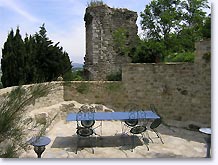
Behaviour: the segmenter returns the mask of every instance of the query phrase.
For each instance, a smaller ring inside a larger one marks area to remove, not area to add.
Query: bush
[[[3,85],[1,81],[0,83],[0,89],[4,88],[3,87]]]
[[[132,63],[154,63],[162,61],[163,54],[164,50],[164,46],[162,42],[153,41],[153,40],[146,41],[140,40],[138,43],[137,47],[133,50],[130,56],[132,59]]]
[[[25,88],[20,86],[15,88],[7,95],[3,97],[4,98],[0,100],[0,157],[8,158],[17,157],[19,156],[19,152],[21,149],[25,149],[27,146],[25,138],[24,140],[25,135],[24,130],[25,126],[23,122],[22,123],[22,118],[26,109],[26,105],[27,106],[31,104],[34,104],[35,100],[39,98],[47,95],[49,90],[52,84],[44,85],[39,84],[39,85],[30,86]]]
[[[121,81],[122,79],[122,74],[120,70],[119,72],[113,73],[112,73],[106,77],[107,81]]]
[[[65,73],[63,77],[64,81],[83,81],[84,79],[83,70],[75,70],[73,71],[69,71],[66,73]]]
[[[194,56],[195,58],[194,53],[195,52],[186,52],[182,53],[177,53],[171,54],[165,57],[164,62],[194,62]]]
[[[89,90],[89,84],[85,83],[80,83],[82,84],[78,84],[80,85],[76,88],[77,92],[81,93],[82,94],[87,94]]]
[[[87,6],[90,7],[92,7],[104,5],[104,2],[101,0],[92,0],[89,2],[87,2]]]

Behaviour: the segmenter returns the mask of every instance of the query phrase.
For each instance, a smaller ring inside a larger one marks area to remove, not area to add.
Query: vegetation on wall
[[[89,2],[87,2],[87,6],[90,7],[100,6],[106,4],[101,0],[92,0]]]
[[[76,88],[77,92],[81,93],[82,94],[87,94],[89,91],[89,84],[84,82],[83,82],[79,84],[78,85]]]
[[[162,42],[157,42],[153,40],[145,41],[147,40],[140,39],[142,40],[139,40],[137,45],[135,49],[134,50],[130,55],[131,58],[133,63],[153,63],[160,62],[163,57],[164,45]]]
[[[129,48],[127,41],[128,43],[127,30],[124,28],[119,28],[115,30],[112,34],[113,38],[114,48],[119,55],[127,55],[125,56],[129,55],[130,51],[130,46]]]
[[[111,82],[113,83],[109,83],[106,85],[106,89],[111,92],[119,91],[122,87],[122,85],[117,83]]]
[[[210,62],[211,58],[211,52],[208,52],[204,54],[202,58],[206,61],[204,62]]]
[[[107,81],[121,81],[122,79],[122,73],[120,70],[119,72],[115,72],[110,74],[106,76]]]
[[[170,54],[167,56],[165,56],[164,61],[165,62],[194,62],[194,58],[195,54],[194,52],[185,52],[183,53],[178,53]]]

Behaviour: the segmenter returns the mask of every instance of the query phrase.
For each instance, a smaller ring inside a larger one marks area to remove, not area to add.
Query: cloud
[[[16,2],[18,1],[10,0],[0,0],[0,6],[1,6],[8,9],[12,10],[20,15],[24,17],[28,20],[32,22],[40,22],[40,20],[29,13]]]
[[[78,23],[71,27],[68,31],[64,31],[57,33],[53,32],[55,31],[50,31],[49,34],[48,33],[50,39],[55,43],[60,42],[59,46],[62,46],[64,49],[68,54],[72,62],[74,62],[83,63],[85,54],[85,27],[83,23],[78,22]]]

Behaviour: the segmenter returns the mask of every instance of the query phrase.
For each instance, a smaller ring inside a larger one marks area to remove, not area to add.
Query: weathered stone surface
[[[44,112],[42,113],[36,114],[35,116],[35,120],[37,124],[46,124],[47,122],[48,114]]]
[[[84,19],[86,23],[86,48],[85,63],[84,68],[86,71],[86,75],[87,79],[92,80],[106,80],[107,76],[114,73],[121,71],[121,65],[130,61],[129,57],[123,56],[119,56],[114,45],[113,33],[120,28],[124,28],[127,32],[128,35],[127,40],[127,44],[129,45],[134,43],[137,37],[137,33],[138,29],[136,23],[137,17],[137,13],[133,11],[130,11],[126,9],[121,9],[111,8],[105,5],[98,6],[92,7],[87,7]]]

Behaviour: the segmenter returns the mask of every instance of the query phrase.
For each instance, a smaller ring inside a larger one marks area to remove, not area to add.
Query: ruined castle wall
[[[84,67],[88,80],[106,80],[106,77],[109,75],[120,71],[123,63],[131,62],[129,58],[125,56],[120,56],[116,51],[114,45],[113,33],[119,28],[126,28],[128,35],[128,44],[132,43],[137,36],[137,24],[136,26],[137,13],[126,9],[117,9],[111,8],[105,5],[99,5],[101,6],[89,7],[86,9],[86,13],[84,19],[86,23],[86,48],[85,63]]]

